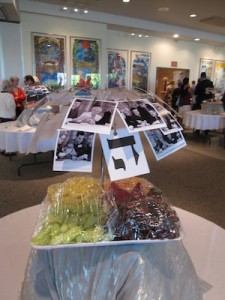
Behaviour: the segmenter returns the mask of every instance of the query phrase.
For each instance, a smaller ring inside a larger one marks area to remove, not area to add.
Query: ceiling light
[[[78,8],[74,8],[74,12],[78,12]]]
[[[179,34],[174,34],[173,37],[175,38],[179,38]]]
[[[132,36],[136,35],[134,34],[136,33],[131,33]]]
[[[158,11],[164,12],[169,11],[169,8],[167,7],[160,7],[162,8],[158,8]]]
[[[87,8],[86,10],[85,8],[84,13],[87,14],[88,12]]]
[[[124,3],[126,3],[130,2],[130,0],[123,0]]]
[[[200,39],[198,38],[193,39],[196,41],[200,41]]]
[[[63,10],[67,10],[68,9],[67,6],[63,6]]]
[[[150,36],[146,35],[144,36],[147,38]]]
[[[198,16],[195,14],[191,14],[190,17],[193,18]]]

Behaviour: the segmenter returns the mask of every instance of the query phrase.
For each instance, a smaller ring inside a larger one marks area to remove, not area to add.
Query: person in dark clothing
[[[208,100],[209,99],[214,98],[214,94],[209,90],[214,88],[213,82],[211,80],[207,79],[206,74],[207,73],[203,72],[202,71],[200,80],[198,83],[195,90],[196,101],[194,109],[201,109],[201,104],[204,100]]]
[[[177,87],[173,89],[172,96],[172,100],[171,105],[174,110],[178,112],[178,108],[179,104],[178,101],[180,93],[180,88],[182,85],[182,81],[179,79],[177,83]]]
[[[201,104],[204,100],[208,100],[209,99],[214,98],[214,93],[210,90],[214,88],[213,82],[211,80],[207,79],[206,74],[207,73],[203,72],[202,71],[200,80],[198,83],[195,90],[196,102],[194,107],[193,110],[201,109]],[[208,135],[209,131],[210,130],[206,130],[204,131],[205,135]],[[195,130],[195,133],[198,134],[200,133],[200,130]]]

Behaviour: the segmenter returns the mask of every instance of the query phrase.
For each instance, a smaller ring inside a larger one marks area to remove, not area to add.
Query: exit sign
[[[171,67],[177,67],[177,61],[171,61]]]

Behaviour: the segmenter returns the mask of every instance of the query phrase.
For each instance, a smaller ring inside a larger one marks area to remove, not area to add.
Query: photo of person
[[[117,109],[123,121],[129,132],[140,131],[165,127],[166,125],[164,121],[161,117],[159,113],[152,105],[148,100],[144,99],[143,100],[123,101],[119,102],[118,105]]]
[[[55,150],[53,170],[56,171],[71,171],[88,172],[92,172],[92,165],[94,145],[95,138],[95,134],[93,133],[81,131],[68,130],[64,130],[60,129],[62,130],[58,130],[58,136]]]
[[[70,130],[81,130],[89,132],[104,133],[108,134],[110,133],[115,114],[117,106],[117,102],[112,101],[108,101],[85,99],[74,99],[62,124],[62,128]]]
[[[165,127],[161,128],[162,131],[164,135],[166,135],[179,131],[183,130],[182,126],[178,123],[178,122],[169,111],[159,104],[158,103],[154,103],[152,104],[159,113],[159,114],[164,121],[166,125]]]
[[[163,133],[161,129],[155,129],[151,130],[148,130],[144,132],[145,135],[148,141],[157,160],[159,160],[165,157],[186,146],[186,143],[181,131],[178,131],[171,134],[165,135]]]

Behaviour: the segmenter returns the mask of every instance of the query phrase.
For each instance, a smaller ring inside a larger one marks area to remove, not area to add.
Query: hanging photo
[[[93,158],[95,135],[94,133],[79,131],[69,130],[65,130],[59,129],[58,133],[54,156],[53,171],[63,171],[86,172],[92,172]]]
[[[72,81],[71,83],[73,87],[84,91],[88,91],[91,89],[98,89],[100,86],[100,64],[99,60],[100,54],[100,40],[89,39],[85,38],[75,38],[71,37],[71,45],[72,67]]]
[[[129,132],[133,132],[144,131],[150,129],[161,128],[166,126],[165,122],[164,121],[161,117],[159,113],[147,99],[141,99],[143,100],[138,99],[140,100],[126,101],[120,101],[117,108],[120,115],[123,121]]]
[[[65,63],[65,37],[63,36],[45,34],[37,33],[32,33],[33,44],[34,54],[34,73],[39,79],[42,84],[47,86],[52,90],[64,87],[66,82]]]
[[[157,103],[152,103],[152,105],[159,113],[159,114],[164,121],[166,125],[165,127],[161,128],[161,132],[162,131],[164,135],[170,134],[175,132],[183,130],[182,126],[179,123],[173,116],[170,112],[161,105]]]
[[[157,160],[157,161],[165,157],[186,146],[186,143],[181,131],[179,131],[166,135],[164,135],[160,129],[154,129],[152,130],[148,130],[144,132],[146,137],[148,141]]]
[[[138,51],[131,51],[131,85],[132,89],[136,89],[141,91],[144,92],[148,91],[149,87],[149,75],[150,69],[151,57],[150,53]]]
[[[111,181],[118,180],[131,177],[149,173],[150,172],[141,141],[140,137],[138,133],[131,134],[125,129],[120,129],[116,131],[116,134],[113,130],[110,135],[100,134],[101,143],[103,150],[106,163]]]
[[[127,70],[128,52],[127,50],[109,49],[108,50],[108,88],[117,88],[126,87],[127,89]]]
[[[80,98],[82,99],[76,98],[72,103],[62,124],[62,128],[73,130],[83,130],[88,132],[105,133],[110,133],[114,118],[117,106],[117,102],[110,101],[94,100],[86,99]]]

